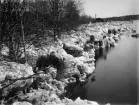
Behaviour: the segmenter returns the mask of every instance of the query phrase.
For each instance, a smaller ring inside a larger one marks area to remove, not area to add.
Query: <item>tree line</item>
[[[2,47],[2,45],[4,45],[8,46],[9,50],[9,57],[14,61],[15,61],[19,60],[23,52],[26,55],[25,43],[26,45],[29,36],[34,34],[36,39],[38,39],[43,36],[47,37],[46,30],[52,31],[51,37],[56,41],[61,35],[61,32],[67,31],[76,28],[80,23],[81,25],[80,18],[81,18],[80,14],[81,10],[79,9],[80,3],[76,0],[21,0],[0,0],[0,51]],[[22,52],[21,53],[21,48],[23,48]]]
[[[116,21],[126,21],[139,20],[139,15],[128,15],[124,16],[115,17],[103,18],[96,18],[95,22],[103,22]],[[93,19],[92,20],[93,22]]]

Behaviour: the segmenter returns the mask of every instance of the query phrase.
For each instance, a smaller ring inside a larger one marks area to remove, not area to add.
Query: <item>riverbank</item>
[[[29,49],[27,44],[27,49],[28,61],[29,65],[20,64],[2,61],[1,66],[1,89],[1,102],[5,104],[8,103],[13,103],[13,105],[18,105],[23,101],[29,105],[33,104],[38,105],[49,105],[53,104],[66,105],[79,104],[81,103],[85,105],[96,105],[99,103],[85,100],[84,101],[79,98],[74,101],[70,99],[68,99],[79,82],[82,86],[86,82],[90,75],[94,72],[95,68],[95,52],[101,48],[108,48],[115,45],[120,40],[120,36],[124,34],[132,35],[132,33],[136,33],[134,30],[134,26],[132,22],[119,22],[101,23],[96,23],[94,24],[90,23],[85,25],[80,26],[77,31],[72,31],[69,33],[64,33],[61,39],[56,43],[51,46],[41,46],[41,48],[37,48],[33,46],[29,47]],[[4,50],[2,53],[3,54],[7,53]],[[18,69],[21,68],[30,68],[28,69]],[[6,85],[13,83],[15,83],[9,86]],[[8,72],[4,72],[5,69]],[[21,84],[19,87],[19,83]]]
[[[76,97],[81,97],[81,99],[84,99],[96,101],[100,104],[104,104],[109,103],[112,105],[118,104],[125,105],[129,104],[132,105],[139,105],[137,104],[138,102],[138,78],[137,57],[139,56],[137,52],[139,40],[135,38],[129,37],[125,35],[124,34],[121,38],[121,39],[116,47],[109,49],[109,52],[105,51],[98,54],[101,54],[97,59],[95,72],[90,76],[88,81],[83,87],[79,87],[79,85],[74,92],[71,98],[74,99],[78,98]]]

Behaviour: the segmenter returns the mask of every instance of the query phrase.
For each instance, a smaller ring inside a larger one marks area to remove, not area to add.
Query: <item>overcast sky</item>
[[[124,15],[139,14],[139,0],[83,0],[83,5],[84,11],[86,14],[94,17],[96,13],[97,17],[101,17],[102,18],[107,17],[120,16]]]

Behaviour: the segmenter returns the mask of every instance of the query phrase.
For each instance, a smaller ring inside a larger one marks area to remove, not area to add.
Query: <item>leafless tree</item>
[[[24,35],[25,37],[24,32],[24,14],[26,10],[26,1],[24,0],[22,2],[19,0],[3,0],[3,2],[1,2],[1,18],[0,16],[1,24],[1,28],[0,26],[1,32],[1,41],[0,39],[1,44],[3,43],[9,47],[9,56],[13,61],[17,61],[20,58],[21,54],[20,48],[23,47],[24,47],[24,54],[25,52],[25,44]]]

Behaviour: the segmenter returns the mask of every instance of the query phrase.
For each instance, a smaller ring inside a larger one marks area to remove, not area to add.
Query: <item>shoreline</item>
[[[28,92],[24,94],[19,95],[17,99],[15,99],[16,101],[20,100],[21,101],[25,101],[26,105],[31,105],[34,103],[39,104],[38,102],[43,103],[41,104],[49,105],[53,103],[53,105],[59,104],[60,105],[67,105],[64,103],[73,104],[79,104],[80,102],[85,104],[86,105],[98,105],[98,103],[96,102],[84,100],[84,101],[79,98],[78,98],[74,101],[65,97],[65,88],[67,85],[67,90],[75,87],[77,81],[83,83],[83,85],[86,79],[94,72],[95,68],[95,51],[100,49],[101,48],[107,48],[114,47],[116,42],[120,41],[120,36],[129,31],[130,32],[132,33],[132,28],[129,29],[128,27],[121,26],[121,23],[117,23],[112,22],[114,23],[98,23],[94,24],[90,23],[86,26],[80,27],[80,30],[76,32],[75,31],[71,32],[70,38],[63,39],[59,40],[57,44],[49,48],[45,48],[37,50],[34,46],[30,47],[31,48],[27,50],[27,54],[32,57],[36,58],[35,62],[37,62],[35,67],[34,70],[36,73],[40,72],[42,69],[43,73],[42,74],[38,74],[35,78],[28,87],[33,89]],[[9,73],[10,69],[5,73],[8,73],[4,76],[9,75],[10,75],[12,81],[13,77],[19,78],[23,76],[23,73],[20,77],[18,73],[14,76]],[[21,66],[29,67],[29,69],[30,70],[26,72],[32,71],[26,76],[33,75],[33,69],[30,68],[32,64],[26,65],[22,65],[21,63]],[[4,65],[0,66],[2,68],[7,67],[8,64],[12,65],[10,66],[17,68],[11,63],[6,63],[5,66]],[[14,84],[13,87],[20,83],[21,84],[25,81],[21,80],[19,83],[19,81]],[[18,105],[23,102],[14,102],[13,105]],[[23,85],[24,89],[26,90],[26,84]],[[19,64],[14,63],[15,65],[19,66]],[[8,87],[5,91],[6,91],[10,88]],[[39,98],[41,97],[45,98],[43,99]],[[68,84],[72,84],[71,86]],[[68,90],[72,92],[74,91]],[[67,94],[71,94],[70,92]],[[2,98],[4,97],[6,96],[2,96]],[[20,88],[22,87],[17,87]],[[63,99],[60,98],[62,97]]]

